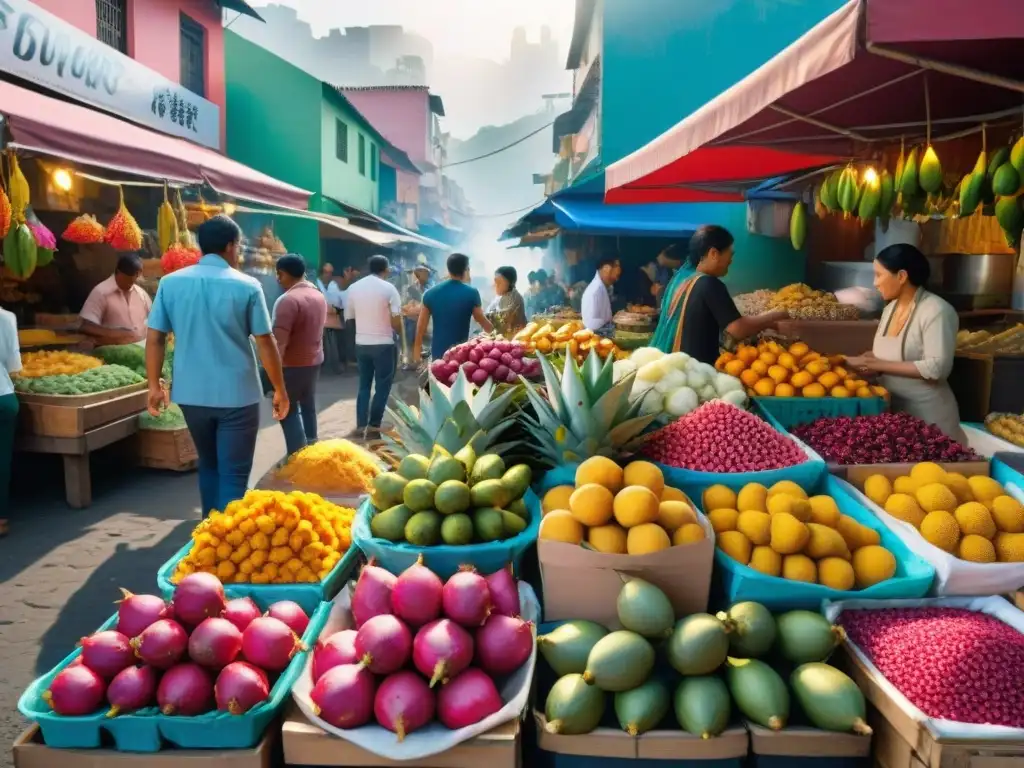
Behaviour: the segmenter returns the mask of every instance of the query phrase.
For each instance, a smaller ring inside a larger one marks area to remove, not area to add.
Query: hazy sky
[[[301,18],[311,24],[315,35],[325,35],[330,27],[361,26],[376,24],[398,24],[431,40],[435,50],[435,57],[445,58],[467,56],[493,59],[499,62],[507,59],[512,30],[517,26],[526,26],[529,39],[536,40],[541,26],[548,25],[565,50],[572,35],[574,0],[249,0],[256,7],[274,3],[295,7]]]

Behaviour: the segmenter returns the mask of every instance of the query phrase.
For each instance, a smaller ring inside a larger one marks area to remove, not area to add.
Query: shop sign
[[[220,150],[220,118],[218,106],[171,81],[27,0],[0,0],[0,70],[121,116],[155,130],[193,141],[216,150]]]

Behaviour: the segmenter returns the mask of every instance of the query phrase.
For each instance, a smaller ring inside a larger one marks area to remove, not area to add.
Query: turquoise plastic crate
[[[536,541],[539,530],[541,514],[540,500],[531,488],[523,497],[530,514],[530,520],[526,529],[516,536],[505,540],[459,546],[443,545],[420,547],[403,542],[393,542],[373,537],[369,525],[375,510],[369,500],[365,501],[358,511],[352,527],[352,541],[367,557],[375,560],[376,564],[396,575],[415,563],[421,553],[426,565],[444,580],[457,572],[462,565],[473,565],[480,573],[489,574],[501,569],[511,562],[518,573],[523,555]]]
[[[166,716],[153,707],[112,718],[107,718],[104,710],[85,716],[67,717],[54,714],[41,696],[56,675],[82,653],[78,647],[56,667],[32,683],[19,699],[18,708],[23,716],[39,725],[46,746],[60,749],[93,749],[101,747],[105,734],[109,735],[118,751],[150,753],[160,751],[167,743],[179,749],[243,749],[255,746],[290,698],[292,688],[305,666],[309,650],[297,653],[275,682],[268,699],[241,716],[215,711],[194,717]],[[310,616],[310,622],[302,639],[308,649],[312,649],[329,616],[332,603],[309,600],[307,595],[306,601],[296,600]],[[251,595],[252,599],[264,610],[274,601]],[[99,630],[112,629],[116,624],[116,613]]]
[[[230,598],[250,596],[258,603],[271,603],[284,600],[291,600],[302,605],[311,601],[318,602],[332,599],[347,581],[360,559],[359,549],[353,544],[324,580],[318,583],[268,584],[233,583],[224,585],[226,595]],[[178,563],[187,556],[192,546],[191,540],[158,570],[157,577],[158,588],[165,599],[170,600],[175,590],[171,578]]]
[[[903,542],[869,511],[864,507],[831,475],[825,474],[819,482],[812,486],[803,486],[809,495],[824,494],[832,497],[842,513],[879,533],[881,544],[894,555],[897,565],[896,573],[892,578],[863,590],[839,591],[817,584],[810,584],[767,575],[739,563],[717,548],[715,552],[716,569],[728,602],[757,601],[774,610],[806,609],[819,610],[822,600],[865,599],[915,599],[925,596],[929,591],[935,572],[932,566],[909,550]],[[701,494],[690,496],[700,506]]]
[[[754,402],[761,414],[774,426],[782,431],[788,431],[794,427],[809,423],[819,418],[850,417],[881,414],[887,410],[887,403],[882,397],[870,398],[834,398],[830,397],[814,398],[790,397],[753,397]]]

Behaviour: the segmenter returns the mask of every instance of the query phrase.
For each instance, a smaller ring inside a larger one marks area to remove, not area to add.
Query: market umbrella
[[[747,189],[769,178],[818,169],[870,154],[880,145],[922,139],[930,124],[933,140],[944,140],[979,131],[982,124],[1021,124],[1024,83],[1024,60],[1019,53],[1024,34],[1024,10],[1019,0],[851,0],[770,61],[644,147],[606,168],[606,201],[612,203],[692,200],[697,192]]]

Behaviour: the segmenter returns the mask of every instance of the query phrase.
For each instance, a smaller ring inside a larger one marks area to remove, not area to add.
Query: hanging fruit
[[[168,199],[168,192],[166,182],[164,185],[164,196],[163,201],[158,210],[157,225],[159,247],[161,253],[166,252],[169,247],[177,240],[178,228],[177,218],[175,212]]]
[[[1010,154],[1010,162],[1021,177],[1024,178],[1024,135],[1013,145]]]
[[[0,239],[5,238],[11,226],[13,215],[12,207],[9,199],[5,191],[0,186]]]
[[[998,168],[1004,164],[1009,162],[1010,158],[1010,147],[1001,147],[993,154],[987,164],[986,175],[990,183],[993,181]]]
[[[106,232],[104,228],[92,214],[82,214],[74,219],[67,227],[62,235],[62,239],[79,244],[94,244],[104,242]]]
[[[1005,161],[996,170],[992,178],[992,185],[993,193],[997,196],[1011,196],[1016,194],[1021,185],[1021,178],[1019,173],[1009,160]]]
[[[26,209],[26,223],[37,246],[36,267],[43,267],[52,262],[56,245],[56,239],[52,232],[36,218],[31,209]]]
[[[26,280],[34,273],[37,263],[37,246],[33,235],[26,223],[13,224],[3,242],[4,263],[7,269],[15,278]]]
[[[136,251],[142,248],[143,241],[142,232],[133,216],[125,206],[123,188],[119,187],[120,204],[118,210],[107,226],[105,241],[117,250],[124,251]]]
[[[848,218],[853,213],[857,210],[860,198],[861,192],[858,182],[856,170],[850,164],[842,171],[838,185],[837,194],[839,206],[844,213],[844,218]]]
[[[965,217],[974,213],[982,201],[986,184],[987,164],[987,153],[982,150],[971,173],[966,176],[961,182],[960,189],[960,216]]]
[[[880,199],[878,215],[885,223],[890,218],[896,197],[894,178],[887,170],[883,170],[879,179],[880,195]]]
[[[918,194],[919,190],[918,169],[918,161],[917,148],[913,147],[908,155],[901,175],[900,190],[901,194],[906,197],[912,197]]]
[[[794,249],[798,251],[802,249],[806,240],[807,230],[807,225],[806,210],[802,201],[798,201],[794,207],[791,214],[790,225],[790,231],[791,243]]]
[[[864,175],[864,182],[858,208],[858,216],[863,224],[872,221],[877,217],[881,201],[881,188],[880,179],[876,171],[869,168]]]
[[[929,145],[926,149],[921,159],[918,175],[918,180],[921,188],[930,195],[934,195],[941,189],[943,181],[943,174],[941,164],[938,156],[933,147]]]
[[[837,212],[839,209],[838,194],[838,188],[841,171],[835,171],[827,175],[819,190],[819,197],[822,204],[829,212]]]
[[[25,222],[25,211],[30,202],[30,192],[28,182],[20,168],[16,154],[11,150],[8,155],[10,171],[9,178],[10,198],[13,222],[21,223]]]
[[[174,242],[161,257],[161,267],[164,275],[170,274],[183,268],[194,265],[198,262],[202,255],[198,249],[188,247],[178,242]]]
[[[995,216],[1009,245],[1014,248],[1019,247],[1024,226],[1024,213],[1021,209],[1021,198],[1016,196],[999,197],[995,204]]]
[[[898,158],[894,175],[894,187],[898,195],[901,191],[902,187],[902,181],[906,164],[905,149],[903,139],[901,139],[901,144],[900,153]]]

